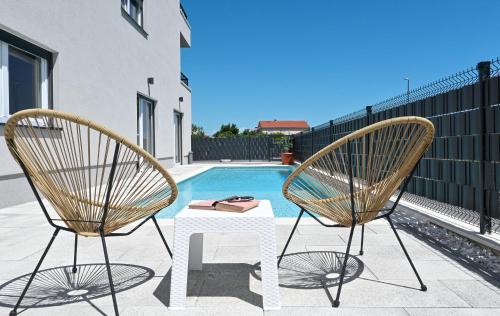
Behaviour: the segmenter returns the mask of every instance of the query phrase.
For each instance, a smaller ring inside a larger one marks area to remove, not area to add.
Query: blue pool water
[[[192,200],[217,199],[221,199],[234,195],[247,196],[249,195],[261,200],[270,200],[276,217],[297,217],[299,208],[294,204],[285,199],[282,194],[282,186],[285,180],[293,170],[293,167],[281,166],[274,167],[216,167],[179,183],[178,186],[179,194],[175,202],[167,208],[161,211],[158,215],[159,218],[172,218]]]

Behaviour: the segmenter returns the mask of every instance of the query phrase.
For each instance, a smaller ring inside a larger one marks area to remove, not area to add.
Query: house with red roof
[[[270,121],[259,121],[257,128],[257,131],[261,131],[261,132],[269,134],[276,133],[280,133],[288,135],[292,135],[304,131],[308,131],[310,127],[307,121],[301,120],[274,120]]]

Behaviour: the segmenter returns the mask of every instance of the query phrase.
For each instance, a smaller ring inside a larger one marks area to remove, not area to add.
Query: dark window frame
[[[30,64],[33,68],[32,88],[33,90],[31,91],[34,104],[39,109],[42,105],[42,82],[41,78],[42,70],[42,63],[39,56],[34,55],[30,53],[8,44],[9,72],[9,111],[9,115],[14,112],[18,112],[15,110],[13,111],[11,107],[17,98],[15,93],[13,91],[16,81],[12,82],[13,76],[15,76],[15,71],[11,68],[16,66],[10,63],[12,62],[11,58],[15,58],[23,61]],[[17,108],[20,110],[23,110],[27,108]]]
[[[24,39],[6,31],[0,28],[0,41],[1,41],[14,48],[25,52],[32,55],[43,58],[47,61],[47,77],[48,81],[47,87],[48,91],[48,100],[47,109],[53,109],[53,70],[55,54],[43,48]],[[0,121],[0,125],[4,125],[5,122]],[[10,112],[7,116],[11,116]]]
[[[151,155],[155,157],[156,157],[156,131],[155,133],[156,127],[156,112],[157,100],[152,98],[149,96],[139,92],[137,92],[136,102],[137,129],[137,145],[141,147],[140,138],[140,127],[139,123],[140,111],[140,100],[143,99],[148,101],[151,102],[152,106],[152,116],[153,114],[152,121],[152,144],[153,146]]]
[[[149,34],[145,31],[144,26],[144,1],[142,0],[127,0],[130,1],[136,1],[140,2],[141,14],[141,19],[140,23],[133,17],[132,17],[128,11],[124,8],[123,1],[121,1],[120,5],[122,17],[124,17],[141,35],[147,39]]]
[[[176,153],[177,148],[174,148],[174,164],[179,163],[179,164],[183,165],[183,142],[184,144],[183,135],[183,124],[184,112],[179,111],[181,110],[173,109],[174,117],[178,116],[179,118],[180,116],[180,122],[181,124],[179,129],[180,143],[178,144],[179,139],[176,139],[176,135],[174,131],[174,135],[175,143],[174,141],[175,147],[179,146],[179,157],[180,161],[178,162],[176,160]]]

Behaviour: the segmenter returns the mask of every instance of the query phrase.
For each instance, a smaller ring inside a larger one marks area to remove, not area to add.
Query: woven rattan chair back
[[[434,126],[429,120],[419,117],[401,117],[383,121],[363,128],[336,141],[318,152],[305,161],[288,177],[283,186],[283,194],[288,199],[307,210],[328,218],[349,228],[353,222],[349,174],[352,173],[353,185],[353,197],[356,223],[361,224],[368,222],[375,218],[404,180],[408,176],[433,140]]]
[[[135,221],[152,215],[173,202],[177,194],[177,188],[173,179],[154,157],[138,146],[102,126],[74,115],[51,110],[34,109],[19,112],[10,117],[5,127],[5,136],[9,150],[16,160],[27,173],[35,186],[50,203],[62,221],[78,234],[88,236],[98,236],[102,223],[105,235]]]

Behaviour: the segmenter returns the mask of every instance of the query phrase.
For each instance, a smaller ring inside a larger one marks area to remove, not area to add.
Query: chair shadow
[[[296,289],[314,289],[337,286],[339,282],[342,267],[345,256],[344,253],[329,251],[313,251],[305,252],[291,253],[283,256],[278,273],[279,275],[279,285],[282,287]],[[364,269],[364,264],[360,259],[350,254],[348,260],[344,280],[344,284],[349,282],[359,277],[362,273]],[[253,274],[257,279],[261,280],[260,267],[260,262],[254,266]]]
[[[39,271],[30,286],[19,308],[38,308],[54,306],[59,306],[84,301],[88,303],[100,313],[104,314],[100,309],[91,302],[91,300],[107,296],[111,294],[108,280],[106,264],[82,264],[77,266],[78,270],[76,273],[72,273],[73,266],[66,266],[56,267]],[[140,285],[153,278],[155,272],[147,267],[125,264],[110,264],[111,268],[115,292],[122,292]],[[0,285],[0,306],[13,308],[29,279],[31,273],[18,277]]]
[[[250,278],[253,273],[254,265],[242,263],[213,263],[208,264],[203,264],[203,271],[190,270],[188,274],[187,289],[187,297],[193,296],[200,297],[234,297],[258,307],[262,307],[262,295],[261,295],[250,290]],[[170,297],[171,269],[170,269],[153,293],[155,297],[159,300],[166,306],[170,306]]]
[[[283,256],[278,272],[279,278],[279,286],[294,289],[318,289],[323,288],[332,305],[334,300],[329,290],[330,287],[338,286],[342,267],[345,257],[344,253],[329,251],[313,251],[305,252],[291,253]],[[364,264],[357,256],[350,255],[348,259],[343,284],[347,283],[359,277],[362,273],[364,269]],[[260,267],[260,263],[254,265],[253,276],[261,281]]]
[[[408,286],[395,283],[378,280],[374,279],[368,278],[359,277],[359,279],[371,282],[383,284],[389,285],[402,288],[408,289],[421,291],[421,289],[420,287]]]

